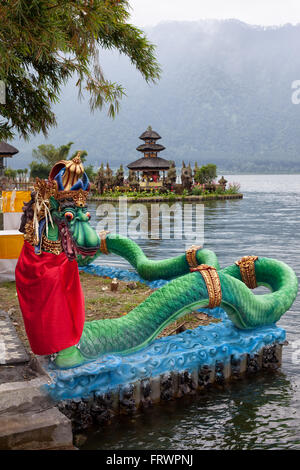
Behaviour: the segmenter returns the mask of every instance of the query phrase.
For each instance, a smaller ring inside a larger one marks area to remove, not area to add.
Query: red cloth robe
[[[84,309],[84,297],[80,283],[78,267],[76,260],[70,262],[64,253],[57,255],[44,252],[40,255],[35,255],[33,246],[25,241],[15,271],[17,293],[27,335],[33,352],[39,355],[48,355],[77,344],[82,334],[85,316]]]

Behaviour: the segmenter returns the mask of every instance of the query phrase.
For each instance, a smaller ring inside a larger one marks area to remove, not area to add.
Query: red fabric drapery
[[[76,260],[70,262],[64,253],[57,255],[44,252],[40,255],[36,255],[32,246],[25,241],[15,270],[17,293],[27,335],[33,352],[39,355],[48,355],[77,344],[82,334],[85,316],[84,311],[84,297],[80,283],[78,267]]]

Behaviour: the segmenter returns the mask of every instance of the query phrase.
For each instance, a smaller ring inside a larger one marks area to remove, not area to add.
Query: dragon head
[[[55,200],[51,200],[51,214],[53,222],[57,225],[62,247],[63,250],[70,261],[78,257],[82,260],[88,257],[94,257],[100,245],[100,240],[95,230],[91,226],[89,222],[90,218],[90,214],[87,209],[86,205],[80,207],[70,200],[59,203]]]
[[[36,179],[35,190],[32,196],[31,206],[32,218],[30,222],[23,220],[21,224],[24,228],[25,240],[29,241],[35,248],[35,253],[39,254],[43,251],[48,251],[58,254],[63,251],[71,262],[76,258],[81,264],[86,260],[91,260],[96,254],[100,245],[100,239],[96,232],[89,223],[90,217],[86,204],[90,184],[82,164],[79,153],[72,160],[66,161],[62,160],[55,164],[50,173],[48,181]],[[25,206],[23,218],[28,213]]]

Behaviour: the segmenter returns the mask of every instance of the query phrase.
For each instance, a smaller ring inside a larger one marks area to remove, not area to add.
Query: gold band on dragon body
[[[100,241],[100,251],[104,254],[108,255],[109,253],[108,249],[107,248],[106,239],[107,235],[111,232],[103,230],[99,233]]]
[[[189,270],[192,272],[198,271],[202,276],[205,282],[207,289],[209,297],[209,303],[208,307],[212,309],[220,305],[222,300],[222,293],[220,280],[217,271],[214,267],[203,264]]]
[[[187,249],[186,252],[186,259],[190,268],[195,268],[200,264],[198,263],[196,255],[198,250],[202,249],[202,246],[199,246],[193,245]]]
[[[251,289],[255,289],[257,287],[257,283],[255,271],[255,262],[258,258],[258,256],[244,256],[239,260],[234,263],[239,267],[242,281],[244,282],[247,287]]]

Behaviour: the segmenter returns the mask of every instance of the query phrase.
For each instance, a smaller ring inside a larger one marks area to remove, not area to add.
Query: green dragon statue
[[[37,180],[31,201],[25,205],[20,229],[24,234],[25,242],[16,270],[16,285],[26,330],[33,352],[46,355],[56,353],[55,364],[61,368],[74,367],[108,353],[128,354],[146,346],[170,323],[196,308],[221,306],[238,329],[251,329],[275,323],[291,306],[297,295],[298,281],[294,271],[284,263],[276,260],[254,256],[245,257],[228,267],[221,269],[215,253],[207,249],[193,246],[180,256],[160,261],[150,261],[135,242],[122,236],[105,232],[97,234],[89,223],[90,215],[85,205],[90,185],[78,154],[73,160],[59,162],[53,167],[48,180]],[[126,259],[145,280],[165,279],[171,281],[153,292],[145,301],[121,318],[84,322],[84,301],[78,274],[78,265],[85,266],[102,254],[114,253]],[[255,295],[251,290],[260,285],[267,286],[271,292],[264,295]]]

